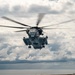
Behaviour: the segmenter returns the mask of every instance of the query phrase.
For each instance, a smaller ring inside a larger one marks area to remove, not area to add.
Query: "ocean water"
[[[38,69],[40,70],[0,70],[0,75],[47,75],[58,74],[56,75],[61,74],[74,74],[75,72],[75,70],[42,70]]]

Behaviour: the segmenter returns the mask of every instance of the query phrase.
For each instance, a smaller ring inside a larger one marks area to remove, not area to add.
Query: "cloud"
[[[55,14],[59,14],[60,12],[54,10],[50,10],[50,7],[38,5],[31,5],[28,9],[22,6],[18,5],[13,6],[10,10],[10,6],[8,5],[3,5],[5,6],[0,6],[0,16],[2,16],[6,15],[4,16],[8,15],[6,16],[12,15],[18,17],[30,17],[32,15],[39,13],[44,13]]]
[[[51,1],[60,1],[58,0],[48,0]]]
[[[3,6],[0,6],[0,16],[9,14],[10,13],[9,8],[9,6],[7,5]]]
[[[28,12],[35,13],[48,13],[50,9],[50,7],[43,6],[39,5],[31,5]]]
[[[58,69],[75,69],[74,63],[75,64],[74,62],[66,63],[62,63],[62,66],[60,62],[59,64],[57,63],[52,63],[54,62],[50,63],[51,62],[47,63],[19,63],[15,64],[17,63],[11,64],[0,64],[0,69],[51,69],[55,69],[55,71],[60,70]],[[69,67],[70,67],[71,68],[69,68]],[[51,71],[52,71],[53,70],[51,70]],[[51,72],[50,71],[50,73],[51,73]],[[54,75],[54,72],[53,73]],[[58,72],[57,71],[57,73],[58,73]]]
[[[20,5],[17,5],[11,7],[11,9],[9,4],[7,4],[3,6],[0,6],[0,16],[2,16],[6,15],[4,16],[9,15],[7,16],[12,15],[18,17],[22,17],[26,16],[26,8]]]
[[[72,1],[68,0],[64,1],[66,0],[52,0],[54,1],[50,0],[49,1],[49,6],[50,6],[52,10],[57,11],[61,11],[63,13],[71,14],[71,12],[74,12],[75,12],[74,6],[75,8],[75,4],[74,0],[70,0]],[[72,13],[74,14],[75,14],[75,13]]]
[[[58,0],[59,1],[55,0],[51,0],[46,2],[48,2],[48,5],[45,5],[41,4],[43,5],[37,4],[32,4],[28,5],[28,7],[25,5],[21,5],[19,4],[11,6],[10,4],[1,5],[0,8],[0,16],[7,15],[12,15],[18,17],[30,17],[32,15],[39,13],[43,13],[52,14],[56,14],[69,13],[69,14],[73,13],[74,15],[75,9],[74,10],[75,2],[72,0],[73,1],[65,0],[67,1],[63,0],[65,1],[60,0],[62,1]],[[42,2],[43,4],[43,1]],[[71,9],[71,7],[72,7],[72,8]],[[30,14],[31,13],[33,14]]]
[[[28,12],[33,13],[40,13],[53,14],[57,14],[64,13],[62,11],[52,10],[50,6],[45,6],[37,5],[33,4],[35,5],[31,5]]]
[[[9,37],[7,33],[7,35],[2,35],[4,36],[1,35],[0,39],[2,39],[3,37],[4,41],[3,39],[1,44],[0,42],[1,46],[0,44],[0,61],[5,61],[3,62],[7,61],[11,63],[16,62],[16,63],[21,62],[37,63],[48,62],[46,63],[51,62],[62,62],[75,61],[74,53],[75,55],[74,49],[74,45],[71,44],[74,44],[74,39],[70,40],[69,40],[65,37],[69,35],[61,33],[58,34],[58,35],[51,33],[53,34],[49,35],[49,37],[48,42],[49,40],[54,42],[49,43],[48,47],[44,48],[46,49],[39,50],[35,50],[32,48],[33,49],[28,49],[27,46],[25,46],[22,40],[22,38],[18,37],[22,35],[23,34],[19,35],[19,33],[16,37],[16,34],[12,34],[12,37],[10,34]]]

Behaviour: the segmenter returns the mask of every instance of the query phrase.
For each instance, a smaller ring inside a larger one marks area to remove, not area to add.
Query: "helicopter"
[[[14,32],[26,32],[28,36],[28,38],[25,37],[23,37],[23,40],[26,46],[27,44],[28,48],[31,48],[32,45],[34,49],[42,49],[42,48],[45,48],[45,45],[48,45],[48,36],[43,36],[44,35],[44,32],[43,31],[44,29],[50,30],[50,29],[63,29],[63,28],[51,28],[51,27],[50,28],[45,28],[50,26],[53,26],[53,25],[59,25],[64,23],[71,22],[71,21],[74,21],[75,19],[72,19],[67,21],[61,22],[62,23],[52,24],[52,25],[41,26],[40,28],[39,25],[45,14],[41,13],[38,15],[38,19],[37,19],[36,26],[34,26],[33,27],[29,25],[26,24],[23,24],[24,23],[19,22],[4,16],[2,18],[18,24],[22,26],[22,27],[16,27],[16,26],[5,26],[5,25],[0,25],[0,27],[7,27],[7,28],[16,28],[16,29],[20,29],[20,30]],[[65,29],[65,28],[64,29]]]

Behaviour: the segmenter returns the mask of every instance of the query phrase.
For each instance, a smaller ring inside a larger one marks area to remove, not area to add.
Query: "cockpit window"
[[[36,29],[31,29],[30,32],[36,32]]]
[[[37,31],[35,30],[37,29],[31,29],[29,32],[29,34],[31,37],[35,37]]]
[[[35,29],[31,29],[29,32],[29,35],[32,37],[39,36],[39,32]]]

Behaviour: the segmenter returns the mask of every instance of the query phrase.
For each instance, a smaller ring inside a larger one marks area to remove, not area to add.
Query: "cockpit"
[[[30,29],[29,33],[30,37],[32,37],[39,36],[39,32],[35,29]]]

